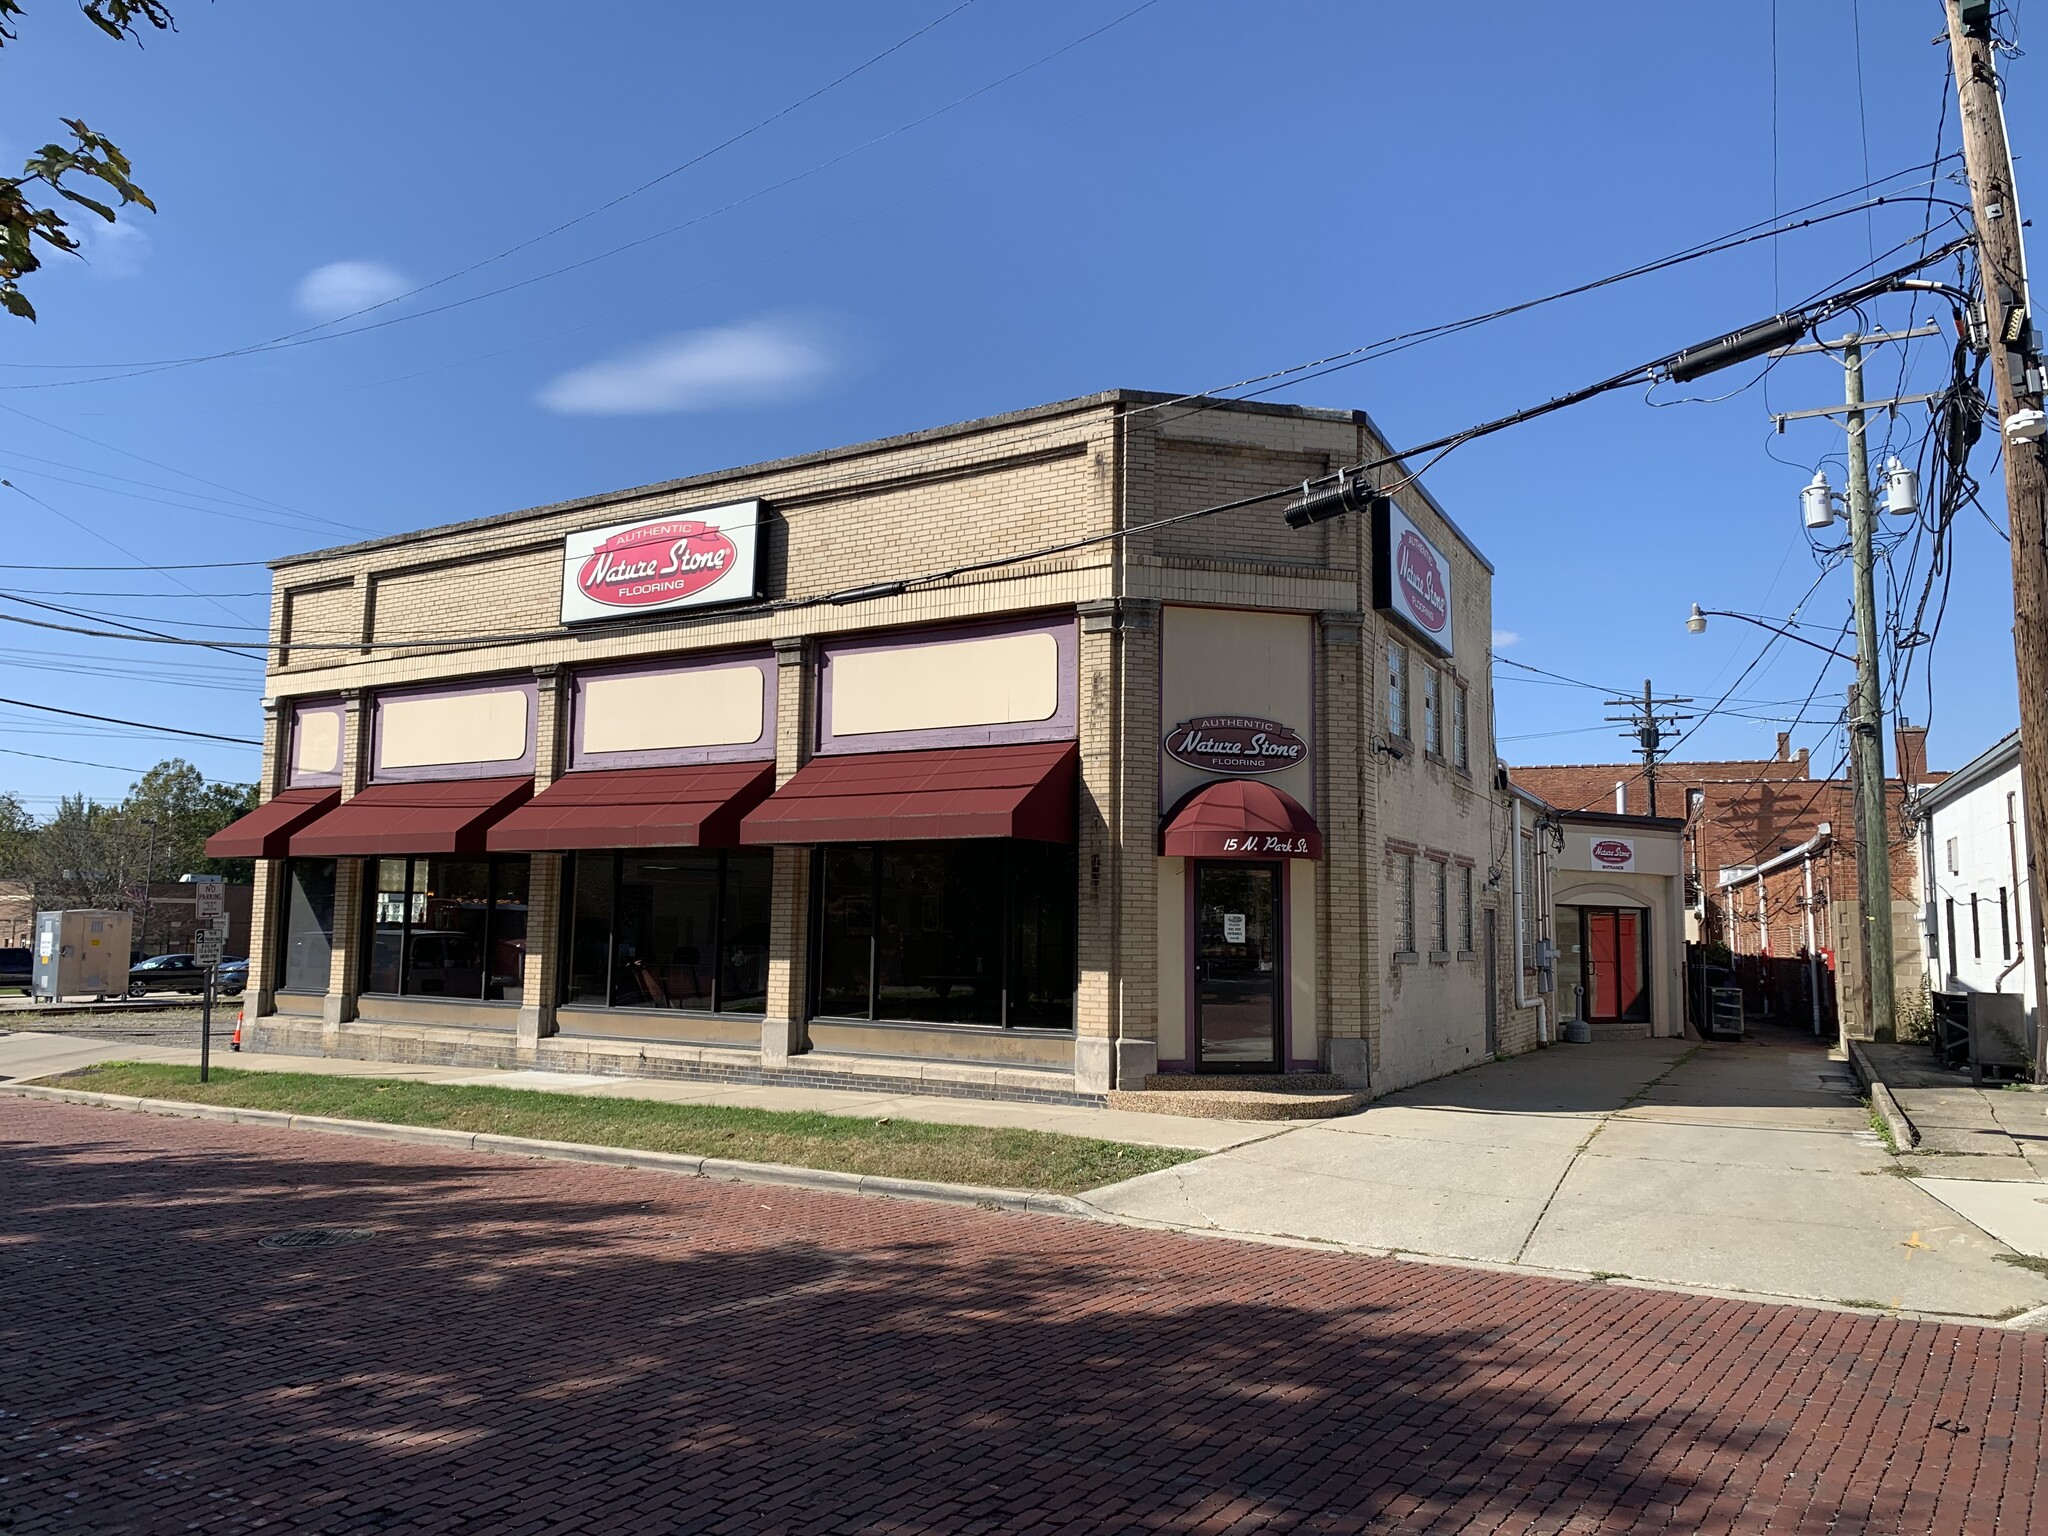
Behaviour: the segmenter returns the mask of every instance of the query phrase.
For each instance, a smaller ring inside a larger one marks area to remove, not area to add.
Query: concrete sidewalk
[[[1116,1215],[1192,1228],[1299,1237],[1357,1247],[1720,1290],[1981,1318],[2006,1317],[2048,1303],[2048,1278],[1997,1260],[2014,1249],[1911,1181],[1871,1130],[1848,1068],[1800,1035],[1706,1046],[1670,1040],[1555,1047],[1390,1096],[1355,1117],[1320,1123],[1090,1194],[1090,1202]]]
[[[1091,1108],[717,1082],[451,1067],[225,1051],[217,1037],[212,1065],[241,1071],[293,1072],[543,1091],[581,1096],[831,1114],[873,1119],[887,1117],[931,1123],[1037,1130],[1134,1144],[1214,1152],[1285,1134],[1293,1127],[1284,1123],[1213,1120]],[[27,1083],[113,1059],[197,1066],[198,1049],[86,1038],[70,1034],[22,1032],[0,1035],[0,1080]]]

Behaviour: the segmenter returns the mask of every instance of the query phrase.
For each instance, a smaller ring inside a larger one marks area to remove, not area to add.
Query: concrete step
[[[1315,1072],[1286,1073],[1191,1073],[1152,1073],[1143,1080],[1143,1090],[1155,1092],[1212,1092],[1303,1091],[1308,1090],[1347,1091],[1350,1086],[1335,1074]]]
[[[1249,1078],[1230,1076],[1148,1078],[1144,1090],[1112,1090],[1108,1095],[1109,1108],[1196,1118],[1247,1120],[1303,1120],[1333,1118],[1364,1108],[1371,1094],[1344,1086],[1340,1080],[1319,1073],[1294,1077]]]

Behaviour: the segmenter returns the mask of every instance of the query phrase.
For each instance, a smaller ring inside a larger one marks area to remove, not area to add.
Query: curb
[[[0,1083],[0,1094],[153,1115],[350,1136],[490,1154],[587,1163],[836,1194],[855,1194],[1103,1221],[1106,1215],[1076,1198],[1059,1194],[964,1185],[522,1137],[142,1098],[28,1084]]]
[[[1878,1075],[1859,1042],[1852,1040],[1848,1042],[1848,1053],[1852,1068],[1869,1093],[1872,1104],[1884,1121],[1900,1151],[1915,1147],[1920,1141],[1919,1131],[1897,1102],[1891,1091]]]

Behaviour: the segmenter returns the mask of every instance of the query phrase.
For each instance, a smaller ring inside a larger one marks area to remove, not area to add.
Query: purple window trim
[[[286,745],[286,788],[339,786],[343,778],[341,770],[342,754],[347,750],[345,706],[339,699],[293,703]],[[299,723],[310,714],[332,713],[340,718],[337,734],[336,768],[325,773],[301,772],[296,768]]]
[[[535,679],[514,676],[500,679],[474,679],[446,685],[380,690],[372,700],[372,769],[370,783],[422,782],[531,775],[534,771],[539,688]],[[502,691],[523,693],[528,707],[524,756],[516,759],[386,769],[382,763],[382,735],[383,709],[386,702],[404,702],[438,697],[449,698]]]
[[[918,630],[902,630],[834,642],[823,647],[819,663],[818,756],[958,746],[990,745],[1078,739],[1078,622],[1071,614]],[[831,730],[833,700],[832,661],[839,655],[888,650],[906,650],[948,642],[1040,633],[1052,635],[1057,645],[1057,705],[1051,717],[1039,721],[839,735]]]
[[[635,768],[774,759],[776,754],[777,670],[773,654],[727,654],[595,667],[573,673],[571,691],[572,728],[568,771]],[[752,743],[591,753],[584,748],[583,688],[586,681],[667,672],[680,673],[731,669],[742,666],[758,668],[763,678],[763,721],[760,735]]]

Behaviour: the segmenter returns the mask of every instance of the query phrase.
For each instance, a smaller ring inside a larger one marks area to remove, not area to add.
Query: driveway
[[[1779,1297],[1867,1305],[1958,1317],[2006,1318],[2048,1303],[2048,1277],[1998,1259],[2014,1250],[1915,1183],[1872,1131],[1848,1069],[1807,1038],[1790,1033],[1725,1045],[1666,1040],[1555,1047],[1390,1096],[1365,1110],[1096,1192],[1088,1198],[1110,1214],[1180,1227],[1310,1239],[1358,1248]]]

